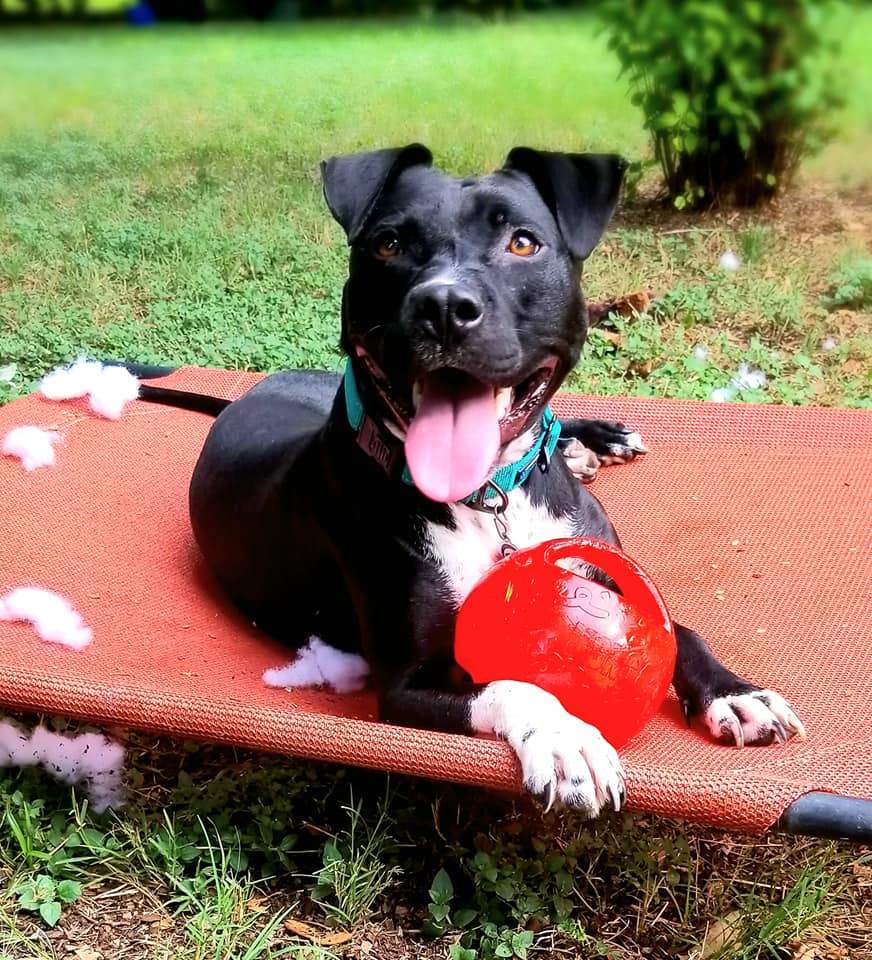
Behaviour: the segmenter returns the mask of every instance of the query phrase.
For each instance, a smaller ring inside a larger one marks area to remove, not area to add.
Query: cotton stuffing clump
[[[0,621],[15,622],[29,622],[43,640],[64,645],[76,650],[81,650],[89,644],[94,636],[92,630],[84,625],[82,618],[63,597],[40,588],[26,587],[17,589],[0,598]]]
[[[54,445],[61,441],[61,436],[58,432],[44,430],[34,426],[22,426],[13,429],[6,434],[2,447],[2,454],[19,458],[24,469],[29,472],[41,467],[54,465],[55,461]]]
[[[111,807],[115,808],[123,805],[122,776],[126,752],[121,744],[101,734],[86,733],[70,736],[53,731],[41,724],[28,733],[12,721],[0,721],[0,767],[41,766],[63,783],[81,786],[88,795],[91,808],[98,814]]]
[[[44,377],[40,385],[40,393],[49,400],[60,401],[88,396],[91,409],[100,416],[114,420],[119,419],[127,403],[137,398],[139,391],[139,380],[125,368],[117,365],[107,365],[91,360],[79,360],[68,366],[56,369]]]

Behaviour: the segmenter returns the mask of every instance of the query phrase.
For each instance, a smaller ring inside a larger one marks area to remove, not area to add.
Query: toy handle
[[[637,563],[621,551],[607,542],[592,538],[580,538],[576,537],[552,541],[546,545],[543,555],[546,562],[556,565],[560,559],[580,559],[599,569],[610,577],[622,591],[624,598],[636,606],[639,611],[655,622],[661,622],[665,629],[672,634],[673,628],[671,617],[663,599],[651,578]],[[633,580],[639,580],[646,589],[627,589],[635,586]]]

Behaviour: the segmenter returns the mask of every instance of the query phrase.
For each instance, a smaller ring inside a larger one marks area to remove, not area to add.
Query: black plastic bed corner
[[[790,805],[778,822],[778,827],[790,833],[861,842],[872,842],[872,800],[838,795],[822,792],[810,792],[800,797]]]
[[[169,375],[174,372],[177,368],[168,366],[155,365],[134,363],[121,361],[112,361],[113,365],[122,366],[139,379],[155,379]]]

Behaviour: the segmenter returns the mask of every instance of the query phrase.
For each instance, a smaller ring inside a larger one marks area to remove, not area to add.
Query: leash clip
[[[493,480],[489,480],[477,492],[473,500],[467,501],[467,505],[474,509],[491,515],[498,535],[501,541],[501,557],[505,558],[518,549],[510,539],[508,531],[508,525],[503,517],[509,502],[508,494]],[[491,490],[499,498],[495,504],[488,504],[485,499],[488,495],[492,495]]]

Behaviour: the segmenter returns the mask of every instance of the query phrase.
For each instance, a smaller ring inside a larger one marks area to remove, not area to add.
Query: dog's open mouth
[[[503,445],[516,437],[537,405],[548,391],[556,364],[551,362],[514,387],[494,387],[458,370],[445,369],[417,378],[413,390],[414,414],[407,431],[405,442],[406,459],[415,485],[430,499],[442,502],[455,502],[463,499],[481,487],[488,477]]]
[[[427,498],[440,502],[458,502],[479,489],[487,480],[503,446],[519,434],[532,413],[548,394],[557,366],[556,360],[550,360],[514,387],[500,387],[488,384],[458,369],[444,368],[418,377],[413,383],[410,404],[385,391],[385,382],[380,378],[374,379],[374,385],[399,422],[406,427],[404,440],[406,460],[415,485]]]

